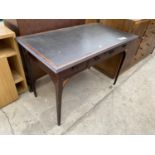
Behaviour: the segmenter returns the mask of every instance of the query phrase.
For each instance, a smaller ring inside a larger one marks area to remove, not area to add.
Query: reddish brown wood
[[[68,29],[59,30],[52,32],[47,32],[40,34],[33,35],[24,37],[18,39],[19,43],[28,51],[26,55],[30,55],[33,62],[37,65],[48,74],[49,74],[54,83],[56,92],[57,119],[58,126],[61,124],[61,115],[62,97],[63,87],[66,81],[76,74],[97,64],[113,56],[126,52],[126,47],[129,42],[133,40],[137,39],[137,36],[125,33],[118,31],[99,25],[94,24],[92,25],[88,25],[76,27]],[[115,83],[116,83],[119,74],[123,65],[125,53],[118,65],[117,76],[116,74]],[[31,81],[32,89],[36,93],[33,72],[30,71],[29,73]],[[31,68],[31,64],[27,62],[27,68]],[[56,49],[62,49],[60,51]],[[53,41],[53,37],[55,38]],[[51,42],[53,43],[51,46]]]

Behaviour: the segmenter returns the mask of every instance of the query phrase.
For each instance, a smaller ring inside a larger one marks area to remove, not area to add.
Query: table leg
[[[62,99],[63,85],[63,80],[62,79],[58,79],[56,83],[55,82],[56,96],[56,101],[57,115],[57,123],[60,127],[61,123],[61,113]]]
[[[35,97],[39,96],[37,94],[36,88],[36,84],[34,83],[36,83],[33,79],[32,86],[33,92]]]
[[[26,61],[26,66],[27,70],[29,83],[30,87],[30,92],[33,91],[35,97],[37,97],[36,87],[35,84],[35,80],[33,78],[31,67],[31,65],[29,55],[27,51],[25,49],[25,55],[26,59],[25,63]]]
[[[122,53],[122,57],[117,71],[115,79],[113,85],[115,85],[117,81],[119,75],[124,62],[126,55],[125,51],[123,52]]]

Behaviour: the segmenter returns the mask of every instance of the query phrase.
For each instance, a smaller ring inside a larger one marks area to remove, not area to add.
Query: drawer
[[[145,37],[141,43],[140,45],[140,49],[145,50],[149,50],[155,47],[155,39],[150,37]]]
[[[114,52],[113,51],[109,51],[107,54],[107,52],[94,57],[95,58],[90,59],[89,62],[88,66],[90,67],[91,66],[95,65],[100,62],[101,62],[109,57],[110,53],[110,52]]]
[[[138,20],[140,21],[136,21],[134,25],[132,33],[133,33],[141,37],[143,36],[148,26],[149,22],[149,20]]]
[[[148,51],[148,52],[153,48],[151,44],[149,43],[151,42],[144,42],[140,44],[140,48],[139,49],[143,51]]]
[[[145,37],[150,37],[154,39],[155,37],[155,28],[153,29],[149,29],[147,32],[146,30]]]
[[[87,67],[88,62],[83,62],[83,63],[76,65],[71,68],[72,72],[76,72],[86,69],[84,68],[88,68]]]
[[[147,29],[154,29],[155,28],[155,24],[152,24],[150,23]]]
[[[88,61],[84,62],[83,62],[68,69],[59,73],[59,75],[60,73],[63,78],[67,78],[74,75],[75,74],[84,70],[88,68]]]
[[[150,25],[155,25],[155,20],[153,18],[150,23]]]
[[[144,37],[142,41],[141,40],[141,44],[148,43],[146,44],[151,44],[153,40],[153,38],[151,37]]]
[[[143,55],[141,56],[149,54],[150,52],[151,54],[151,50],[152,51],[154,47],[149,44],[149,43],[146,42],[141,44],[139,49],[137,53],[137,54],[140,53]]]
[[[90,60],[89,61],[89,66],[91,66],[96,65],[96,64],[101,62],[107,59],[119,54],[120,53],[126,50],[126,46],[128,45],[125,45],[118,47],[112,50],[106,52],[95,57]]]

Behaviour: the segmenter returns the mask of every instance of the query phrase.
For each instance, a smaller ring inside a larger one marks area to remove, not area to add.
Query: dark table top
[[[47,66],[54,72],[57,73],[89,59],[100,54],[108,51],[114,48],[127,43],[137,38],[137,36],[135,35],[113,29],[99,24],[86,24],[88,25],[83,25],[66,28],[61,29],[52,31],[49,31],[32,35],[23,36],[17,38],[18,43],[24,47],[25,49]]]

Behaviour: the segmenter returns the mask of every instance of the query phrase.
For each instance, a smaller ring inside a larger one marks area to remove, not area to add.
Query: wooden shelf
[[[1,26],[0,24],[0,108],[5,106],[14,101],[18,98],[19,94],[23,93],[23,92],[27,91],[27,85],[25,77],[21,60],[19,53],[19,50],[17,44],[15,40],[15,33],[4,26]]]
[[[14,49],[10,48],[8,48],[0,47],[0,58],[10,57],[13,56],[17,55],[17,53]]]
[[[13,70],[11,71],[12,73],[15,84],[19,83],[19,82],[23,81],[23,77],[18,74],[17,71]]]
[[[18,83],[17,82],[16,86],[18,93],[21,94],[26,91],[25,90],[25,89],[23,81]]]
[[[15,38],[15,33],[9,29],[5,26],[4,25],[1,21],[0,26],[0,39],[3,39],[11,37]]]

